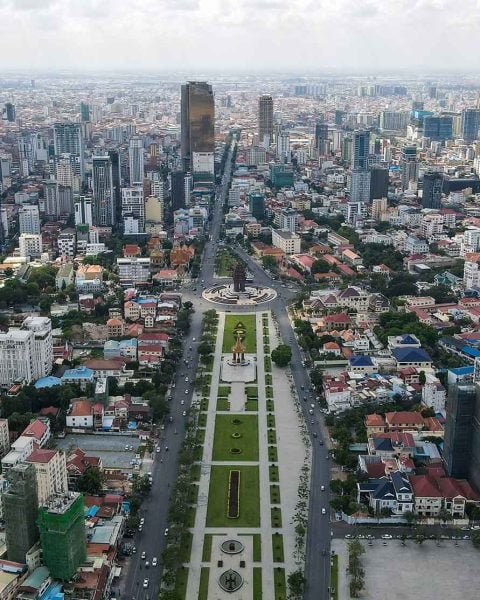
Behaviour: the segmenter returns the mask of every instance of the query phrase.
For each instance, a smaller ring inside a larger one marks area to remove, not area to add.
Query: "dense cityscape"
[[[423,599],[478,598],[480,531],[480,79],[472,75],[262,75],[81,74],[65,71],[0,75],[0,598],[30,600],[225,600],[340,600],[421,595]]]

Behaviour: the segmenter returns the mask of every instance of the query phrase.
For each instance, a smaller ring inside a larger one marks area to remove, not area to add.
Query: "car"
[[[165,446],[165,451],[168,451],[169,450],[168,446]]]
[[[149,584],[149,579],[147,578],[145,578],[143,582],[143,586],[144,588],[148,588]]]
[[[169,416],[169,422],[172,423],[173,421],[173,417],[171,416]]]
[[[170,401],[174,400],[172,399],[174,398],[170,395],[171,396],[168,396],[167,400]]]
[[[152,560],[152,567],[156,567],[158,563],[157,558],[158,557],[153,557]]]
[[[480,525],[474,525],[470,528],[473,530],[478,530],[480,529]]]
[[[156,451],[156,453],[160,453],[161,452],[161,448],[157,446]]]
[[[323,440],[320,440],[319,443],[322,447],[324,444]]]
[[[144,550],[141,554],[141,559],[144,560],[146,559],[146,553]]]
[[[346,534],[345,537],[345,539],[354,539],[354,535],[350,534]]]
[[[312,409],[308,409],[310,410],[308,411],[310,415],[313,415],[314,413]]]
[[[325,490],[325,486],[323,485],[321,485],[321,489],[320,487],[321,491],[323,491]]]
[[[185,378],[185,382],[187,382],[187,384],[189,380],[188,376],[186,377]]]
[[[316,438],[318,437],[318,433],[317,432],[313,432],[313,437]]]
[[[301,388],[301,390],[304,390],[305,388],[306,387],[302,385]]]
[[[168,536],[169,530],[169,528],[165,528],[164,535],[167,536]]]
[[[471,529],[467,526],[465,526],[460,529],[463,531],[468,531]]]
[[[129,446],[127,444],[125,447],[125,451],[128,451],[129,450]]]
[[[195,336],[194,338],[193,336],[192,341],[195,342],[196,340]]]
[[[374,540],[375,538],[376,537],[370,534],[368,534],[367,537],[368,540]]]
[[[470,538],[470,536],[469,535],[465,535],[461,538],[464,540],[469,540]]]
[[[182,399],[180,403],[182,404],[180,405],[184,405],[185,403],[186,402]]]
[[[143,528],[142,524],[141,523],[138,527],[138,531],[141,532],[142,532]]]
[[[393,539],[393,536],[389,534],[383,534],[381,537],[382,539],[387,540]]]
[[[133,545],[132,552],[134,555],[137,551],[136,547],[134,546]]]
[[[150,563],[147,559],[147,561],[145,561],[145,567],[148,568],[150,567]]]
[[[358,539],[366,539],[366,536],[361,534],[359,536],[358,534]]]
[[[324,515],[326,514],[326,509],[324,507],[321,509],[322,515]]]
[[[186,417],[187,414],[186,411],[183,411],[182,416],[185,417]]]
[[[310,404],[311,409],[314,409],[315,407],[315,405],[314,404]]]
[[[140,520],[140,525],[143,525],[145,523],[145,519],[143,516]]]
[[[189,390],[187,390],[189,389],[185,390],[185,395],[188,395],[189,394]]]
[[[307,401],[307,396],[304,396],[303,400],[304,398],[304,401]]]
[[[312,419],[310,422],[311,425],[314,425],[315,423],[316,422]]]

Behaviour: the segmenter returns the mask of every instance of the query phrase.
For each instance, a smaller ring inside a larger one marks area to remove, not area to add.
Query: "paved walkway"
[[[246,401],[245,392],[245,384],[240,382],[232,382],[231,385],[231,391],[229,396],[230,406],[230,412],[241,412],[245,410],[245,399]]]

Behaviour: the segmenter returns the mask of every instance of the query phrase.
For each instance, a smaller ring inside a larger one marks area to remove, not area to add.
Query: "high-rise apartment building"
[[[212,86],[205,82],[189,82],[181,87],[181,153],[184,172],[191,171],[194,176],[214,178],[214,151],[215,147],[214,140],[214,98]]]
[[[68,481],[65,454],[61,451],[43,448],[37,448],[24,460],[28,464],[32,464],[35,469],[38,503],[41,504],[45,502],[52,496],[56,494],[65,494],[68,490]]]
[[[34,159],[32,142],[32,138],[31,134],[27,132],[22,132],[18,139],[19,162],[20,170],[22,177],[26,177],[31,173],[33,169]]]
[[[46,217],[53,218],[57,217],[61,214],[59,209],[58,200],[58,194],[57,185],[56,181],[46,181],[43,183],[44,199],[45,213]]]
[[[40,258],[43,249],[42,236],[41,234],[28,234],[24,233],[19,235],[19,255],[22,257],[34,259],[36,258]]]
[[[141,183],[143,183],[144,175],[144,145],[143,138],[139,136],[133,136],[129,142],[129,171],[130,185]]]
[[[110,226],[114,224],[115,220],[115,209],[113,179],[112,164],[111,160],[109,156],[94,156],[92,162],[92,178],[93,200],[93,220],[95,225],[106,226]]]
[[[122,215],[124,219],[127,217],[132,217],[138,221],[138,232],[144,232],[145,228],[145,206],[143,186],[141,185],[122,188]]]
[[[280,229],[285,231],[289,231],[295,233],[297,228],[298,215],[296,211],[290,208],[286,208],[281,210],[280,215]]]
[[[370,199],[370,190],[371,174],[369,170],[357,168],[359,169],[353,169],[350,176],[350,202],[357,203],[368,203]]]
[[[406,129],[409,119],[409,113],[404,111],[381,111],[380,116],[379,122],[379,126],[382,131],[396,131]]]
[[[51,332],[51,321],[46,317],[29,317],[23,321],[22,329],[12,328],[5,332],[0,333],[0,387],[9,387],[15,382],[22,382],[28,384],[50,373],[53,361],[53,348]]]
[[[40,234],[40,220],[39,209],[38,205],[23,205],[19,210],[19,230],[20,234],[24,233],[31,234]]]
[[[267,148],[272,141],[273,135],[273,100],[271,95],[263,95],[259,97],[258,106],[258,129],[259,143]]]
[[[86,196],[81,196],[76,199],[74,203],[74,207],[75,225],[86,225],[93,226],[93,198]]]
[[[121,175],[121,167],[120,154],[118,150],[109,150],[108,155],[110,159],[112,167],[112,184],[113,188],[115,208],[117,219],[121,210],[121,184],[122,180]]]
[[[462,114],[462,136],[465,141],[470,142],[479,139],[480,121],[480,108],[472,108],[470,109],[465,109]]]
[[[76,175],[79,175],[83,182],[84,176],[84,163],[83,158],[84,148],[81,123],[55,123],[53,127],[54,139],[54,148],[57,159],[63,154],[68,154],[72,155],[77,159],[72,162],[75,166]]]
[[[357,169],[366,170],[368,165],[367,161],[369,153],[370,134],[369,131],[363,130],[358,130],[353,133],[351,166],[352,170]]]
[[[71,579],[80,565],[86,558],[86,538],[83,496],[75,492],[69,492],[51,497],[38,508],[38,524],[44,564],[48,567],[51,577],[65,581]]]
[[[278,133],[276,141],[276,149],[277,157],[283,162],[290,162],[290,138],[289,133],[285,131],[282,131]]]
[[[3,495],[3,511],[5,524],[8,560],[25,564],[25,557],[27,553],[38,540],[39,534],[36,522],[38,510],[35,470],[33,466],[25,463],[19,463],[8,470],[7,478],[10,484],[7,490]]]
[[[0,419],[0,456],[2,457],[6,455],[10,449],[9,428],[8,423],[8,419]]]
[[[443,183],[443,172],[428,171],[424,173],[423,180],[423,187],[421,204],[423,208],[427,208],[436,209],[441,208],[441,203]]]
[[[412,184],[417,184],[418,174],[417,147],[414,145],[405,145],[402,149],[400,162],[401,168],[401,183],[402,191],[409,189]]]

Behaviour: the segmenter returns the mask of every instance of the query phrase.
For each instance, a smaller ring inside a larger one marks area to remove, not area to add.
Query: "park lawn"
[[[262,567],[253,567],[253,600],[262,600],[263,596],[262,591]]]
[[[210,562],[211,558],[212,541],[212,534],[205,534],[204,537],[204,541],[202,555],[202,562]]]
[[[253,561],[256,562],[261,562],[261,535],[259,534],[253,534]]]
[[[258,461],[258,419],[257,415],[224,415],[216,414],[212,461]],[[230,451],[231,447],[241,449],[241,453],[233,454]],[[242,434],[240,438],[233,438],[231,434],[238,433]],[[233,424],[234,419],[240,421],[240,424]]]
[[[277,567],[274,570],[274,582],[275,600],[285,600],[287,596],[287,592],[285,574],[285,569]]]
[[[206,523],[206,527],[260,527],[259,477],[259,470],[257,466],[224,466],[214,465],[211,469]],[[229,476],[230,470],[240,470],[240,492],[239,517],[234,519],[228,518],[227,511]]]
[[[273,534],[272,537],[273,562],[284,562],[283,536],[281,535]]]
[[[246,327],[246,334],[244,342],[247,354],[252,354],[256,353],[256,314],[227,314],[225,320],[223,344],[222,353],[230,353],[236,341],[233,331],[236,325],[240,322]]]
[[[220,277],[232,277],[234,267],[235,267],[238,262],[238,258],[231,253],[228,249],[222,249],[217,252],[215,259],[215,270],[216,274]]]
[[[209,575],[209,571],[210,571],[209,567],[202,567],[200,577],[200,584],[199,589],[198,600],[208,600]]]
[[[186,598],[186,594],[188,579],[188,568],[180,567],[176,572],[175,590],[176,598],[184,600]]]

